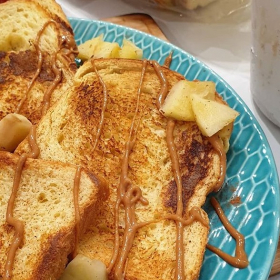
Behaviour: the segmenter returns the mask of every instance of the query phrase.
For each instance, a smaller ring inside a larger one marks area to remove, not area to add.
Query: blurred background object
[[[215,22],[220,20],[239,11],[249,7],[251,4],[251,0],[140,0],[123,0],[126,2],[131,4],[132,3],[140,8],[146,7],[152,9],[161,9],[175,12],[179,14],[179,16],[186,16],[192,20],[204,22]]]
[[[252,4],[252,38],[251,61],[251,92],[257,105],[264,114],[276,125],[280,126],[280,81],[279,77],[280,69],[280,6],[278,0],[270,0],[266,1],[260,0],[254,0]]]

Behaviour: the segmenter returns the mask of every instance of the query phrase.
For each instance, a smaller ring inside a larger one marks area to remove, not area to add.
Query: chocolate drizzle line
[[[244,236],[235,229],[228,220],[225,215],[222,209],[217,200],[213,197],[210,200],[210,201],[225,228],[236,241],[236,250],[235,255],[234,257],[213,246],[209,244],[208,243],[206,247],[213,252],[219,256],[232,266],[239,268],[243,268],[248,267],[249,263],[245,250],[245,241]]]
[[[31,152],[29,154],[25,154],[21,155],[17,163],[14,176],[12,192],[9,199],[7,208],[6,217],[6,222],[15,228],[15,232],[13,240],[8,250],[7,259],[5,265],[5,270],[3,280],[11,279],[13,266],[16,252],[18,248],[22,245],[24,233],[24,223],[13,216],[13,211],[16,197],[20,183],[23,168],[27,158],[37,158],[39,154],[39,150],[38,146],[36,142],[36,133],[35,126],[32,126],[31,130],[28,137],[29,144],[31,148]]]
[[[128,254],[132,246],[135,234],[139,228],[147,223],[137,223],[135,215],[135,207],[137,202],[141,202],[144,206],[148,204],[148,202],[142,195],[141,189],[137,186],[133,186],[128,176],[128,164],[129,156],[135,144],[137,132],[140,120],[135,128],[135,125],[137,116],[139,109],[141,90],[147,65],[147,60],[143,60],[143,64],[140,81],[137,94],[137,102],[134,116],[130,128],[128,139],[125,145],[125,149],[121,169],[120,181],[118,189],[116,205],[115,206],[115,241],[113,254],[107,271],[109,274],[114,266],[114,279],[120,280],[124,278],[123,271],[126,264]],[[119,230],[118,232],[119,222],[119,210],[121,205],[123,205],[125,210],[125,227],[122,246],[120,249]]]

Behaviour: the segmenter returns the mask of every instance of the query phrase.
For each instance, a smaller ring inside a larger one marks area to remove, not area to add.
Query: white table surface
[[[244,101],[255,115],[263,130],[267,138],[273,153],[278,171],[280,169],[280,129],[269,121],[260,111],[252,100],[252,96],[250,92],[250,53],[251,35],[250,8],[247,8],[232,15],[215,22],[198,22],[191,18],[181,14],[155,10],[148,7],[141,7],[133,2],[114,0],[56,0],[62,7],[67,16],[72,17],[95,19],[99,19],[138,12],[146,13],[152,16],[170,42],[193,55],[211,68],[233,87],[233,88]],[[280,280],[280,275],[268,278],[270,280]]]

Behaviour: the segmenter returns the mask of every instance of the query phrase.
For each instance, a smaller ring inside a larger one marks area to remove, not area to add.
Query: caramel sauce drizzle
[[[219,138],[217,134],[214,134],[214,135],[208,138],[208,140],[211,144],[214,149],[219,155],[221,163],[220,176],[216,185],[214,189],[215,192],[219,191],[223,184],[225,179],[226,171],[226,154],[224,150],[222,142]]]
[[[17,163],[14,176],[12,192],[9,199],[7,208],[6,217],[6,222],[15,228],[15,232],[13,240],[8,250],[7,259],[5,265],[5,270],[3,280],[7,280],[11,279],[13,266],[16,252],[18,248],[22,245],[24,233],[24,223],[13,216],[13,211],[16,197],[20,183],[22,171],[27,158],[37,158],[39,154],[39,150],[38,146],[36,142],[36,131],[35,126],[32,126],[31,130],[28,137],[29,144],[31,148],[31,152],[29,154],[25,154],[21,155]]]
[[[173,133],[175,125],[175,121],[168,118],[167,121],[167,144],[171,159],[174,176],[175,181],[177,186],[177,206],[176,215],[181,218],[183,214],[183,202],[182,193],[183,189],[182,184],[182,179],[179,165],[179,161],[174,141]],[[179,280],[185,279],[184,272],[184,251],[183,236],[184,226],[182,222],[176,220],[176,225],[177,229],[176,234],[176,254],[177,264],[175,272],[175,278]]]
[[[39,44],[40,39],[44,31],[49,24],[56,24],[56,22],[52,20],[48,20],[39,31],[36,37],[34,44],[35,49],[38,55],[38,61],[37,68],[36,72],[28,86],[27,91],[26,89],[25,95],[20,102],[15,112],[15,113],[19,113],[23,106],[24,102],[25,102],[30,91],[35,81],[39,75],[41,71],[43,61],[42,52],[40,49]]]
[[[179,162],[173,139],[173,132],[175,124],[175,120],[167,119],[167,143],[171,158],[174,175],[177,187],[177,208],[176,215],[170,215],[166,217],[176,221],[177,229],[176,256],[177,261],[176,274],[176,279],[185,279],[184,272],[184,267],[183,260],[184,262],[183,233],[183,226],[188,225],[195,220],[201,222],[204,226],[209,227],[207,223],[202,217],[199,208],[191,209],[189,215],[191,216],[188,220],[182,219],[182,181],[179,166]],[[244,237],[234,229],[227,219],[224,217],[222,221],[226,228],[237,241],[236,257],[232,257],[218,249],[208,244],[207,248],[219,255],[229,263],[237,267],[242,268],[246,267],[248,264],[247,256],[244,250]],[[225,178],[226,166],[226,155],[222,143],[218,137],[218,135],[214,135],[208,139],[211,144],[220,157],[221,165],[220,176],[214,190],[217,191],[221,188]],[[153,65],[162,84],[161,91],[159,95],[157,104],[159,110],[167,94],[166,80],[162,71],[158,63],[153,62]],[[221,216],[221,208],[217,208],[217,203],[213,202],[218,215]],[[169,63],[167,58],[166,63]]]
[[[160,109],[167,95],[168,91],[167,80],[162,70],[161,71],[161,67],[156,61],[152,61],[152,64],[161,82],[161,88],[160,92],[156,101],[156,105],[158,109]]]
[[[59,47],[57,51],[53,56],[52,63],[52,70],[55,75],[55,78],[50,87],[46,91],[43,98],[42,115],[44,115],[48,109],[50,105],[50,101],[51,95],[54,90],[62,79],[62,71],[56,66],[57,54],[62,48],[64,51],[63,58],[68,58],[68,62],[70,60],[69,55],[77,53],[77,51],[75,48],[75,42],[66,35],[62,34],[64,35],[58,37],[59,43]],[[20,102],[15,112],[15,113],[19,113],[22,108],[33,85],[35,81],[38,77],[41,71],[43,60],[42,52],[39,46],[40,39],[42,35],[45,30],[50,24],[54,24],[57,31],[58,29],[57,22],[53,20],[48,20],[42,27],[39,31],[36,37],[34,44],[35,49],[38,55],[38,61],[37,68],[36,72],[28,86],[24,96]],[[63,44],[64,44],[66,48],[70,48],[65,51]]]
[[[6,214],[6,222],[15,228],[15,232],[13,240],[8,250],[5,266],[3,280],[7,280],[11,279],[14,262],[17,249],[22,245],[24,234],[24,223],[18,219],[14,218],[13,213],[16,197],[19,187],[23,169],[27,159],[30,158],[36,159],[39,155],[40,151],[36,141],[36,127],[32,125],[28,138],[29,145],[31,150],[28,154],[21,155],[16,165],[12,191],[11,195],[9,199]],[[62,73],[61,69],[58,69],[56,65],[57,54],[61,49],[64,42],[66,47],[72,47],[63,55],[67,56],[77,52],[74,48],[75,44],[68,37],[63,35],[61,39],[59,36],[59,49],[54,55],[52,63],[52,69],[55,74],[55,78],[54,81],[44,94],[42,111],[42,115],[44,115],[50,106],[50,100],[52,92],[56,88],[62,77],[61,73]],[[28,86],[24,96],[16,108],[15,113],[19,113],[23,106],[31,89],[41,72],[43,60],[42,52],[39,46],[39,42],[42,35],[47,26],[51,24],[54,24],[57,30],[57,23],[53,20],[48,20],[39,31],[36,37],[34,44],[35,49],[38,55],[37,69]],[[76,234],[75,239],[77,244],[79,236],[80,215],[79,210],[78,200],[79,186],[81,173],[81,169],[79,166],[75,175],[74,186],[74,197],[76,229],[75,227]],[[77,245],[75,245],[74,254],[77,252]]]
[[[57,54],[55,54],[53,58],[52,65],[52,70],[55,74],[55,78],[51,85],[52,86],[49,86],[45,93],[43,98],[42,115],[45,115],[50,106],[50,102],[51,96],[54,90],[62,79],[62,70],[57,68],[56,63]]]
[[[75,41],[73,37],[68,35],[67,33],[62,31],[61,35],[59,38],[59,44],[60,46],[58,52],[56,52],[60,54],[60,58],[64,61],[64,64],[68,66],[69,69],[72,64],[76,66],[75,60],[75,54],[76,56],[79,52],[76,45]]]
[[[102,129],[104,124],[104,119],[106,107],[107,107],[108,95],[106,86],[102,78],[98,72],[95,65],[94,60],[91,60],[91,63],[97,76],[99,81],[102,86],[103,90],[103,103],[102,107],[101,116],[99,124],[97,131],[97,134],[93,148],[94,151],[96,147],[101,134]]]
[[[209,226],[206,220],[202,217],[201,213],[201,209],[198,207],[192,207],[188,214],[190,216],[186,219],[176,214],[170,214],[165,216],[160,220],[173,220],[179,222],[180,222],[185,226],[189,225],[195,221],[199,221],[202,225],[208,228],[209,228]]]
[[[20,158],[17,164],[14,177],[12,193],[9,199],[8,204],[6,215],[6,221],[7,223],[15,228],[15,232],[13,240],[8,251],[7,258],[5,265],[5,271],[3,276],[3,280],[6,280],[11,279],[12,272],[15,255],[17,250],[21,245],[23,240],[24,232],[24,223],[21,221],[13,217],[13,210],[15,202],[17,192],[21,175],[21,172],[23,168],[24,163],[25,163],[27,158],[27,154],[23,154]]]
[[[73,192],[74,200],[75,218],[75,242],[74,249],[72,254],[72,258],[76,257],[78,249],[78,243],[80,235],[80,224],[81,218],[80,220],[79,201],[79,193],[80,187],[81,171],[82,169],[79,165],[76,170],[74,182],[74,187]]]
[[[169,68],[172,61],[172,59],[173,51],[171,51],[167,57],[165,59],[163,66],[167,67],[168,68]]]
[[[209,244],[208,243],[206,247],[213,252],[223,259],[228,263],[233,266],[239,268],[243,268],[248,267],[249,263],[246,252],[245,251],[245,240],[243,235],[234,228],[228,220],[223,211],[220,205],[217,200],[213,197],[210,200],[210,201],[221,221],[225,228],[236,241],[236,248],[235,255],[234,257],[213,246]]]
[[[118,189],[116,205],[115,206],[115,241],[113,254],[107,271],[109,274],[114,266],[114,279],[120,280],[124,278],[123,271],[126,264],[127,258],[133,243],[134,237],[138,229],[148,223],[137,223],[135,215],[135,207],[137,202],[141,202],[144,206],[148,204],[148,202],[142,195],[141,189],[137,186],[133,186],[128,176],[128,166],[129,156],[134,146],[136,139],[136,135],[140,121],[139,120],[136,127],[136,120],[139,109],[141,90],[147,65],[147,60],[143,60],[143,64],[140,81],[137,94],[137,100],[135,112],[130,128],[128,139],[125,145],[125,149],[121,169],[120,181]],[[121,205],[123,205],[125,210],[125,227],[122,246],[120,249],[120,240],[118,228],[119,226],[119,210]]]
[[[58,68],[56,64],[58,52],[59,53],[62,49],[63,51],[62,57],[67,60],[71,62],[71,57],[69,56],[73,53],[77,53],[77,50],[73,49],[75,48],[75,42],[73,38],[68,38],[70,37],[62,33],[62,35],[58,37],[59,46],[57,51],[54,54],[52,58],[52,70],[55,75],[55,78],[51,85],[46,91],[44,95],[43,100],[42,115],[45,115],[50,106],[50,102],[51,96],[53,92],[60,82],[62,78],[62,70]],[[57,22],[51,20],[46,23],[53,23],[55,26],[57,33],[59,33],[58,30]]]
[[[60,44],[62,51],[62,56],[69,62],[71,62],[76,63],[73,61],[75,57],[71,57],[72,54],[78,54],[79,52],[76,45],[74,38],[72,36],[70,37],[69,38],[68,34],[62,34],[60,40]]]
[[[176,263],[175,278],[178,280],[185,280],[184,269],[184,247],[183,240],[184,226],[181,220],[183,213],[183,206],[182,189],[183,191],[182,182],[182,178],[179,165],[179,160],[178,156],[174,142],[173,132],[176,124],[175,120],[167,118],[167,127],[166,134],[167,144],[170,155],[174,177],[177,187],[177,204],[176,215],[181,219],[175,220],[177,229],[176,234]],[[162,70],[160,65],[155,61],[153,61],[152,64],[161,82],[161,90],[158,96],[157,103],[157,107],[159,111],[167,95],[168,91],[168,85],[167,80]]]

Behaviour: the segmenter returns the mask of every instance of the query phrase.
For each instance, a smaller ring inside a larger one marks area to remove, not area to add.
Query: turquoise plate
[[[263,132],[254,116],[242,100],[226,82],[205,65],[189,54],[173,45],[154,37],[136,30],[105,22],[71,18],[70,22],[74,30],[76,42],[80,44],[89,39],[103,33],[105,41],[112,41],[122,43],[123,38],[129,39],[142,49],[145,57],[163,63],[166,56],[173,50],[172,69],[182,74],[188,79],[210,80],[215,82],[217,90],[232,108],[236,109],[240,114],[235,123],[227,158],[228,164],[225,184],[221,191],[215,195],[224,210],[226,215],[230,221],[245,237],[245,248],[249,258],[250,264],[246,269],[238,269],[229,265],[210,251],[206,251],[199,280],[225,280],[241,279],[252,280],[264,280],[268,278],[276,250],[279,233],[279,185],[277,173],[273,157],[269,145]],[[216,246],[234,256],[235,242],[221,224],[215,212],[207,200],[205,207],[210,219],[211,227],[209,238],[209,243]],[[237,204],[232,203],[234,197],[240,198],[241,202]]]

